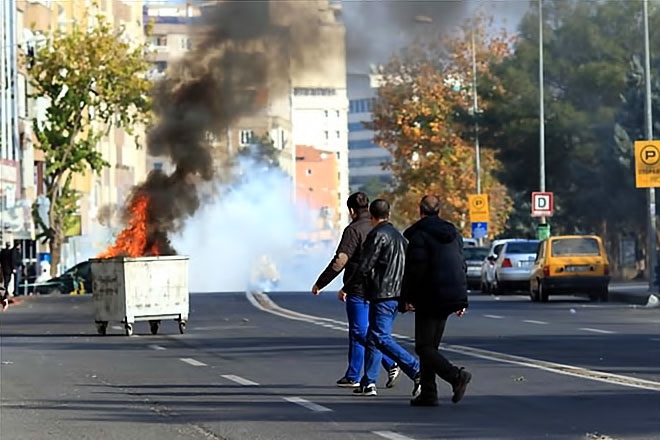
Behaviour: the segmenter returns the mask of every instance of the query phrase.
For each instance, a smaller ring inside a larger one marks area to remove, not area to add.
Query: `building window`
[[[367,113],[372,112],[373,108],[374,98],[365,98],[367,99],[349,100],[349,113]]]
[[[376,149],[383,149],[383,151],[387,151],[382,148],[382,147],[377,144],[376,144],[371,140],[359,140],[355,141],[349,141],[348,146],[349,146],[349,150],[355,150]]]
[[[368,129],[364,127],[364,122],[353,122],[348,124],[348,131],[350,132],[354,132],[367,131]]]
[[[326,109],[324,112],[325,117],[327,118],[329,115],[329,113]]]
[[[306,171],[306,175],[309,176],[312,174],[312,170],[311,169],[307,169]]]
[[[254,134],[252,130],[240,130],[239,135],[239,144],[242,146],[247,146],[251,144],[253,142]]]
[[[294,96],[336,96],[336,90],[328,88],[294,88]]]
[[[336,112],[336,117],[338,117],[339,119],[340,115],[340,111],[338,109]]]
[[[341,138],[341,134],[340,131],[336,131],[336,138],[339,139]]]
[[[149,43],[152,45],[156,47],[166,47],[167,45],[167,35],[155,35],[149,37]]]
[[[329,139],[329,132],[327,131],[325,131],[324,134],[326,140]]]

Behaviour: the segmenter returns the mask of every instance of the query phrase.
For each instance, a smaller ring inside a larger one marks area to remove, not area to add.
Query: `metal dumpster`
[[[188,263],[189,258],[185,256],[161,256],[155,257],[91,259],[92,288],[94,308],[94,317],[99,335],[106,335],[108,322],[118,322],[124,324],[125,334],[129,337],[133,332],[133,324],[137,321],[149,321],[151,333],[157,334],[161,319],[173,319],[178,322],[180,334],[184,333],[189,314]]]

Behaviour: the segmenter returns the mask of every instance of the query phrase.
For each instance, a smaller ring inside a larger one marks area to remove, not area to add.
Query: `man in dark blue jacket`
[[[410,401],[412,406],[438,406],[436,374],[450,384],[453,390],[452,402],[457,403],[462,399],[472,375],[462,368],[453,365],[438,351],[448,317],[455,312],[461,318],[468,306],[466,267],[463,251],[463,239],[453,224],[439,218],[440,202],[437,196],[426,195],[420,202],[420,220],[408,228],[403,234],[408,240],[401,303],[402,309],[415,311],[415,350],[420,359],[421,379],[421,393]]]
[[[345,302],[349,330],[348,365],[345,375],[337,381],[337,386],[353,388],[358,388],[364,363],[366,338],[369,321],[369,304],[365,298],[362,284],[356,279],[351,281],[360,263],[362,256],[362,249],[365,238],[372,228],[368,210],[369,202],[368,196],[361,191],[348,196],[347,205],[352,221],[344,230],[333,260],[329,264],[319,277],[312,289],[312,293],[317,295],[343,271],[344,289],[338,296],[340,301]],[[401,370],[396,363],[386,356],[382,356],[382,364],[388,373],[387,389],[393,387],[400,376]]]

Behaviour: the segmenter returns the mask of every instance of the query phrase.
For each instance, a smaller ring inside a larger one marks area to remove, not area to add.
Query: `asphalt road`
[[[496,298],[474,295],[467,316],[450,320],[447,331],[448,357],[471,371],[475,377],[463,402],[452,405],[448,386],[439,408],[411,408],[408,404],[411,382],[403,377],[395,389],[380,388],[376,398],[360,398],[332,385],[345,369],[346,338],[343,309],[332,291],[315,298],[309,293],[272,293],[269,297],[247,298],[245,293],[193,294],[188,333],[180,336],[175,322],[164,322],[159,335],[150,336],[147,323],[135,323],[135,335],[127,338],[120,327],[110,328],[108,336],[96,336],[89,297],[36,297],[0,315],[0,440],[141,439],[311,440],[358,439],[422,440],[433,439],[660,439],[660,310],[620,304],[592,304],[584,300],[567,298],[540,305],[518,296]],[[411,350],[412,314],[397,317],[396,332]]]

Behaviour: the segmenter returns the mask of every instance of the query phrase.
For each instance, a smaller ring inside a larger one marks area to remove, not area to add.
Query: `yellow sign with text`
[[[484,194],[480,194],[476,195],[469,195],[469,214],[471,223],[489,222],[490,218],[489,205],[488,200],[488,196]]]
[[[634,145],[636,188],[651,188],[660,187],[660,141],[636,141]]]

